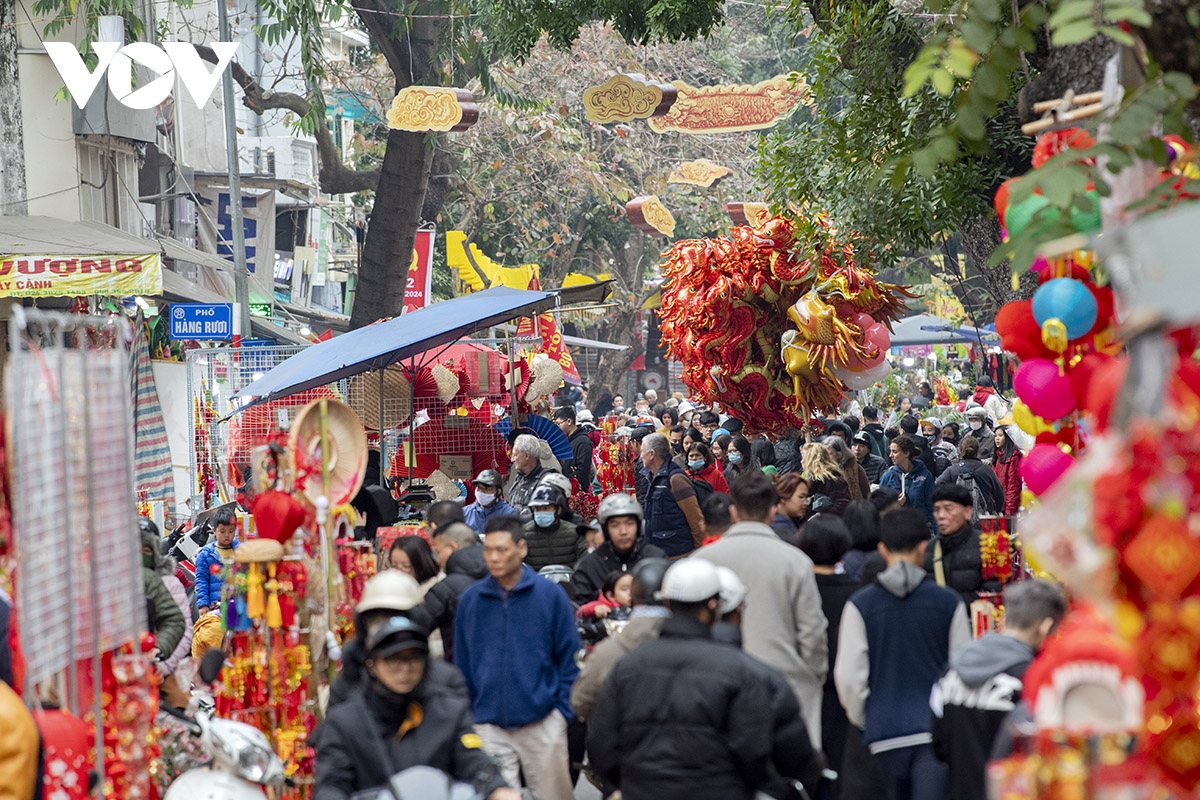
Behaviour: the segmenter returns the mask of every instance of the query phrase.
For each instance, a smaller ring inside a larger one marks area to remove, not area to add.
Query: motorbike
[[[192,735],[198,738],[212,755],[212,762],[207,766],[187,771],[174,780],[167,789],[162,800],[263,800],[263,787],[281,790],[286,781],[284,766],[261,731],[247,724],[215,717],[201,698],[200,709],[192,718],[181,712],[170,712],[185,723]],[[223,664],[224,657],[221,651],[213,649],[205,654],[198,671],[199,682],[206,687],[215,681]]]
[[[351,800],[482,800],[481,796],[468,784],[455,782],[449,775],[433,767],[420,766],[412,767],[394,775],[385,787],[358,792],[351,796]]]

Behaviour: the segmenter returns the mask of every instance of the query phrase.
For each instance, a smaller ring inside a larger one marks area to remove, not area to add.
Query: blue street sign
[[[172,303],[170,313],[170,325],[169,338],[173,340],[231,340],[233,335],[233,304],[192,304]]]

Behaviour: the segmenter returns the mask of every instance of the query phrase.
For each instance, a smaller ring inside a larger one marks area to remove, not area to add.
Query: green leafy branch
[[[1094,136],[1103,125],[1103,139],[1086,148],[1065,150],[1012,183],[1009,189],[1009,207],[1018,206],[1036,193],[1044,198],[1046,204],[1034,214],[1025,228],[1012,236],[998,248],[991,260],[994,265],[1011,258],[1013,270],[1023,270],[1031,264],[1042,244],[1077,233],[1078,214],[1093,215],[1098,198],[1110,197],[1113,191],[1111,178],[1134,165],[1136,159],[1148,160],[1163,168],[1171,161],[1164,140],[1156,131],[1190,137],[1190,131],[1184,119],[1184,108],[1198,93],[1189,76],[1173,72],[1153,76],[1145,85],[1127,93],[1121,104],[1109,113],[1090,121],[1087,128]],[[1196,190],[1198,183],[1171,176],[1154,188],[1149,197],[1129,209],[1146,211],[1161,210],[1200,194]]]

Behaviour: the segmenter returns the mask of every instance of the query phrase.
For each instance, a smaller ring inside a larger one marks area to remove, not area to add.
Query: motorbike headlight
[[[282,765],[272,749],[268,740],[260,731],[246,724],[229,721],[219,721],[210,731],[212,740],[225,754],[227,762],[238,776],[248,781],[261,785],[279,785],[284,777]]]

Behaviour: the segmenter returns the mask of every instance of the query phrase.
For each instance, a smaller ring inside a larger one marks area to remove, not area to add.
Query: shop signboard
[[[0,297],[51,297],[93,295],[127,296],[136,295],[156,296],[162,294],[162,270],[161,253],[95,256],[15,255],[0,254]]]
[[[192,304],[176,303],[171,305],[169,337],[173,340],[213,340],[226,341],[233,338],[233,304]]]

